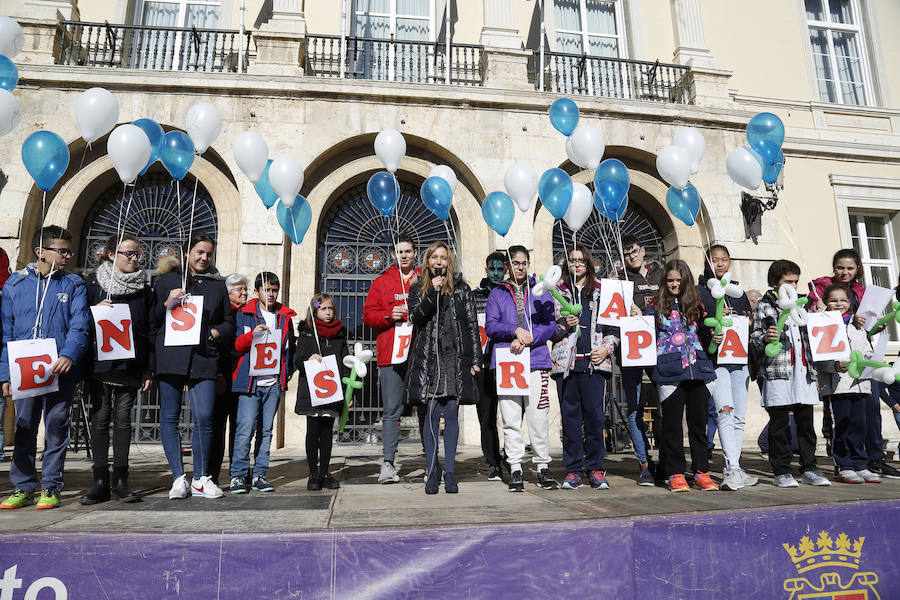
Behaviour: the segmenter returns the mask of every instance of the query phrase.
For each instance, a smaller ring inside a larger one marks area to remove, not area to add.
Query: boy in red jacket
[[[398,356],[407,356],[412,343],[411,327],[408,327],[408,313],[407,298],[410,287],[421,271],[415,267],[416,251],[413,239],[408,234],[400,234],[396,249],[391,253],[393,264],[373,282],[363,308],[363,321],[365,325],[377,331],[376,351],[383,408],[382,426],[384,460],[378,479],[378,483],[392,483],[400,481],[394,463],[399,439],[399,422],[403,409],[402,400],[406,361],[393,364],[396,349]],[[400,345],[394,349],[395,335]]]

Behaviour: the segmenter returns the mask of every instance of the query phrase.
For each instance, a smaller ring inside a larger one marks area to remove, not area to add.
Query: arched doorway
[[[400,198],[395,209],[395,218],[388,219],[377,212],[367,198],[365,183],[348,188],[325,212],[322,218],[317,258],[318,287],[334,297],[337,315],[347,329],[350,347],[356,342],[362,342],[368,349],[375,350],[375,332],[362,323],[363,306],[371,284],[391,263],[392,237],[397,229],[414,237],[419,254],[419,263],[426,247],[434,241],[449,241],[445,225],[423,205],[419,197],[418,187],[401,181]],[[364,386],[351,409],[342,441],[360,443],[380,443],[382,430],[374,425],[381,420],[382,405],[379,395],[377,369],[372,368],[364,381]],[[298,310],[304,318],[307,312],[305,307]]]

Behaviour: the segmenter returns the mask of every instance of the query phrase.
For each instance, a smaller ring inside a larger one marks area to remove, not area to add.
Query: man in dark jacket
[[[58,376],[59,391],[16,399],[15,447],[9,476],[16,490],[0,507],[6,509],[16,509],[32,503],[39,482],[35,464],[38,429],[42,413],[45,426],[45,448],[43,458],[41,481],[42,493],[36,509],[51,509],[60,506],[60,492],[63,486],[63,469],[69,437],[70,418],[69,413],[75,383],[81,378],[79,364],[87,350],[90,338],[86,290],[81,277],[64,271],[72,254],[70,232],[58,226],[49,226],[35,231],[31,245],[38,262],[10,276],[5,285],[2,300],[3,349],[0,358],[0,379],[4,398],[12,394],[8,347],[17,340],[43,339],[55,341],[58,357],[51,365],[40,361],[40,357],[20,363],[21,375],[19,391],[50,384]]]

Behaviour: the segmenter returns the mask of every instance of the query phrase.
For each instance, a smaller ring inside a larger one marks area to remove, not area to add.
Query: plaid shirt
[[[784,380],[791,378],[793,366],[791,360],[791,340],[786,327],[781,333],[780,341],[783,345],[782,349],[774,358],[770,358],[765,352],[766,342],[765,338],[767,329],[776,326],[780,312],[776,304],[777,300],[774,290],[769,290],[759,301],[754,311],[754,318],[750,338],[750,346],[761,376],[766,379],[773,380],[779,379]],[[810,378],[814,380],[817,376],[817,368],[812,358],[811,347],[806,326],[801,326],[800,331],[803,348],[803,353]]]

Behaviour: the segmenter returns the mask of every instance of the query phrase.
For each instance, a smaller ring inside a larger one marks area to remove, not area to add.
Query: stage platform
[[[426,496],[423,481],[424,458],[416,442],[403,443],[397,460],[402,478],[399,484],[379,485],[380,447],[337,447],[332,470],[341,483],[339,491],[306,491],[307,468],[302,451],[275,450],[269,474],[276,492],[171,501],[166,496],[172,478],[158,446],[133,447],[132,487],[145,495],[142,503],[81,506],[77,501],[90,484],[90,466],[83,453],[69,456],[62,508],[49,511],[26,509],[0,512],[0,573],[17,566],[13,577],[22,580],[21,595],[39,579],[45,587],[64,586],[70,598],[254,597],[263,598],[539,598],[557,596],[566,589],[602,598],[839,598],[843,600],[900,598],[900,479],[874,484],[776,489],[760,455],[749,450],[742,461],[748,472],[760,477],[760,485],[735,492],[692,492],[681,494],[636,485],[637,465],[631,455],[608,456],[610,490],[540,490],[526,467],[526,493],[510,494],[503,483],[486,481],[486,470],[477,448],[462,448],[456,464],[461,493]],[[8,461],[0,473],[0,490],[8,493]],[[712,465],[721,469],[722,457],[717,450]],[[818,461],[826,473],[829,460],[823,456]],[[49,590],[34,598],[53,598]],[[555,476],[565,475],[556,462]]]

